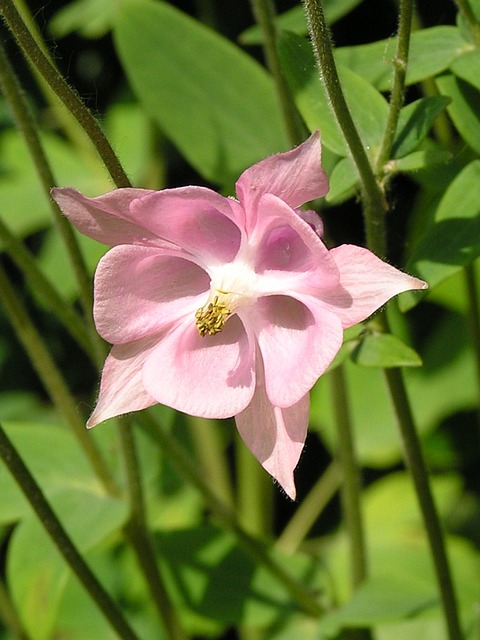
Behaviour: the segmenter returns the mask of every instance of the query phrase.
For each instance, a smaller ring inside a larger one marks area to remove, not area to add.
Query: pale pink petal
[[[210,418],[223,418],[230,417],[241,411],[250,403],[255,387],[255,374],[254,345],[237,316],[234,316],[228,320],[222,332],[212,336],[200,336],[195,325],[195,318],[192,314],[191,320],[188,318],[168,332],[148,358],[144,368],[143,382],[147,392],[159,402],[178,410],[192,415]]]
[[[307,394],[291,407],[283,408],[276,407],[271,404],[266,395],[264,385],[257,385],[255,395],[247,408],[235,417],[237,428],[242,438],[250,450],[266,470],[282,487],[290,498],[294,500],[296,496],[294,473],[305,442],[309,417],[309,395]]]
[[[170,255],[161,248],[135,245],[122,245],[113,248],[103,257],[98,266],[95,277],[95,290],[94,317],[98,332],[106,340],[114,344],[123,344],[156,332],[188,314],[193,318],[196,310],[204,304],[205,294],[209,289],[210,279],[206,272],[193,262],[177,255]]]
[[[184,187],[154,192],[133,202],[131,206],[132,216],[137,220],[142,220],[148,230],[157,236],[182,248],[206,263],[223,263],[232,261],[239,249],[241,240],[241,232],[235,219],[235,214],[238,210],[238,206],[232,207],[233,202],[209,189],[201,187]]]
[[[305,297],[306,304],[288,296],[269,296],[260,299],[251,311],[249,321],[257,338],[264,364],[266,393],[272,404],[279,407],[289,407],[301,399],[311,388],[328,367],[340,348],[343,340],[343,330],[340,320],[313,299]]]
[[[342,245],[331,250],[330,254],[335,261],[340,273],[340,285],[329,292],[322,294],[322,301],[328,304],[330,310],[340,318],[345,329],[365,319],[378,309],[395,295],[410,290],[425,289],[429,286],[424,282],[403,272],[384,262],[367,249],[352,245]]]
[[[158,402],[146,392],[142,380],[142,369],[146,359],[160,338],[153,336],[128,344],[113,347],[107,358],[103,369],[98,400],[93,413],[87,423],[87,427],[91,427],[110,418],[146,408]]]
[[[80,232],[102,243],[113,246],[118,244],[137,243],[151,244],[156,243],[157,238],[140,223],[132,219],[129,208],[132,201],[153,192],[148,190],[127,188],[117,189],[101,196],[94,198],[89,198],[72,188],[54,188],[51,192],[52,197],[57,203],[62,211]]]
[[[315,132],[303,143],[291,151],[274,155],[254,165],[243,172],[236,184],[236,191],[239,201],[244,206],[248,217],[252,215],[260,198],[267,193],[276,195],[291,207],[296,208],[309,201],[325,195],[328,191],[328,178],[321,166],[321,145],[319,132]]]

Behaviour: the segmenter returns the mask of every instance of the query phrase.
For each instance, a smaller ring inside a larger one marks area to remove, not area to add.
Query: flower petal
[[[335,261],[340,273],[340,285],[329,292],[322,294],[322,299],[341,320],[343,327],[347,328],[364,320],[394,296],[408,290],[426,289],[428,285],[422,281],[406,274],[383,261],[370,251],[364,248],[353,245],[342,245],[331,250],[330,254]]]
[[[210,418],[223,418],[230,417],[243,410],[249,403],[252,397],[255,385],[254,358],[254,345],[237,316],[230,317],[223,330],[215,335],[200,336],[195,324],[195,317],[192,315],[166,334],[146,361],[143,378],[145,388],[150,395],[163,404],[192,415]]]
[[[95,291],[94,314],[97,330],[104,339],[114,344],[120,344],[133,341],[156,332],[188,314],[194,315],[195,311],[202,305],[211,280],[206,272],[193,262],[177,255],[169,255],[162,248],[133,245],[122,245],[113,248],[102,258],[97,268],[95,279]]]
[[[158,336],[143,339],[133,343],[113,347],[107,358],[103,369],[99,395],[96,407],[87,423],[87,427],[91,427],[110,418],[146,408],[158,402],[146,392],[142,380],[142,369],[146,359],[158,340]]]
[[[321,145],[319,131],[312,134],[307,140],[291,151],[274,155],[254,165],[243,172],[236,184],[236,193],[248,216],[252,215],[261,196],[267,193],[276,195],[291,207],[296,208],[309,201],[325,195],[328,191],[328,178],[321,165]]]
[[[238,251],[241,239],[241,232],[235,220],[239,207],[231,205],[230,200],[207,188],[191,186],[154,192],[132,203],[131,210],[135,219],[144,221],[145,226],[155,235],[178,246],[203,260],[205,264],[232,261]]]
[[[289,296],[270,296],[259,299],[252,312],[252,327],[256,335],[264,363],[266,394],[273,405],[280,407],[289,407],[301,399],[311,388],[328,367],[340,348],[343,340],[343,330],[339,319],[313,299],[306,298],[301,302]]]
[[[294,500],[296,496],[296,492],[294,480],[294,471],[304,446],[307,431],[309,416],[309,395],[307,394],[292,406],[283,409],[273,406],[268,399],[263,385],[257,385],[256,391],[252,401],[247,408],[235,417],[237,428],[244,442],[266,470],[282,487],[290,498]]]
[[[113,246],[118,244],[139,243],[151,243],[157,241],[156,237],[139,222],[132,220],[129,208],[133,201],[152,192],[148,190],[127,188],[117,189],[96,198],[89,198],[72,188],[55,188],[50,192],[53,198],[70,221],[80,232],[102,243]]]

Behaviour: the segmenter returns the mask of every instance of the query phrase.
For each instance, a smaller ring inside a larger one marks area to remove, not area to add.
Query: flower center
[[[196,326],[201,336],[210,335],[214,335],[221,332],[228,318],[231,314],[231,311],[224,302],[219,302],[218,296],[215,296],[212,301],[197,310],[195,314],[196,322]]]

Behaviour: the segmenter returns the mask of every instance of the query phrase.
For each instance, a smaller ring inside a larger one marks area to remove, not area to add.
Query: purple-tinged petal
[[[257,339],[264,363],[266,394],[273,405],[280,407],[288,407],[294,404],[310,390],[320,376],[325,372],[340,348],[343,340],[343,330],[339,319],[311,298],[305,296],[305,303],[287,296],[269,296],[260,299],[251,312],[250,322]]]
[[[335,261],[340,273],[340,282],[339,286],[322,295],[322,302],[327,304],[332,312],[339,317],[345,329],[364,320],[397,294],[410,290],[426,289],[428,285],[424,282],[403,272],[384,262],[369,250],[353,245],[342,245],[331,250],[330,254]]]
[[[203,260],[205,264],[231,262],[239,250],[241,239],[241,232],[236,219],[239,209],[237,204],[207,188],[199,187],[184,187],[154,192],[132,203],[131,210],[133,217],[137,220],[142,220],[151,233],[178,246]]]
[[[200,336],[196,327],[194,314],[166,334],[146,361],[143,374],[143,381],[146,391],[159,402],[178,410],[196,416],[211,418],[224,418],[233,416],[243,410],[249,403],[254,393],[255,381],[254,345],[237,316],[230,317],[221,333],[214,335]]]
[[[113,248],[100,260],[95,277],[95,291],[94,316],[97,330],[104,339],[113,344],[121,344],[133,341],[160,330],[187,315],[194,317],[195,312],[202,304],[209,289],[210,278],[206,272],[192,261],[178,255],[170,255],[161,248],[135,245],[122,245]]]
[[[279,483],[290,498],[294,500],[296,496],[296,490],[294,480],[294,472],[303,448],[307,431],[309,416],[309,395],[307,394],[291,407],[283,408],[276,407],[271,404],[265,392],[265,387],[258,384],[252,401],[246,409],[235,417],[237,428],[246,445],[270,475]]]
[[[248,216],[253,215],[259,200],[264,194],[268,193],[276,195],[294,209],[311,200],[325,195],[328,191],[328,178],[321,165],[321,147],[320,136],[318,130],[304,142],[294,149],[285,153],[274,155],[254,165],[243,172],[236,184],[236,193]]]
[[[127,188],[117,189],[96,198],[89,198],[72,188],[54,188],[51,192],[52,197],[69,220],[81,233],[107,245],[130,244],[136,243],[141,244],[158,244],[158,239],[140,223],[131,218],[130,205],[133,201],[152,192],[148,190]]]
[[[103,369],[99,395],[95,409],[87,423],[87,427],[91,427],[110,418],[146,408],[158,402],[146,392],[142,380],[142,370],[146,359],[151,351],[155,346],[160,337],[156,336],[143,339],[133,343],[113,347],[107,358]]]

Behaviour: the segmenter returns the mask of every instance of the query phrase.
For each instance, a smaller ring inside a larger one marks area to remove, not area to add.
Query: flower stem
[[[125,534],[135,554],[149,588],[153,602],[165,627],[169,640],[184,640],[188,637],[184,634],[160,574],[151,537],[148,530],[144,499],[135,439],[129,419],[125,418],[119,419],[120,439],[128,491],[130,518],[125,528]]]
[[[356,457],[352,424],[344,371],[342,364],[330,371],[331,389],[331,395],[334,405],[334,411],[338,437],[337,442],[338,457],[342,468],[342,480],[341,495],[347,533],[349,542],[352,584],[354,588],[360,585],[367,578],[367,561],[364,532],[360,506],[361,478],[360,471]]]
[[[401,109],[403,105],[404,97],[405,83],[408,60],[410,37],[412,27],[413,7],[413,0],[399,0],[399,22],[396,53],[392,61],[394,69],[393,82],[389,103],[389,110],[386,127],[380,151],[377,160],[377,173],[382,174],[384,166],[390,158],[392,148],[396,132]]]
[[[177,468],[180,474],[194,487],[199,491],[209,508],[225,529],[233,533],[240,544],[248,554],[267,569],[288,591],[301,609],[309,615],[317,617],[322,613],[322,608],[312,591],[296,580],[269,554],[265,545],[247,532],[239,523],[234,511],[222,501],[218,497],[211,489],[191,457],[171,435],[159,425],[153,416],[146,410],[139,415],[139,423],[149,436],[157,442],[164,452]]]
[[[275,20],[276,14],[274,4],[272,0],[251,0],[251,5],[255,19],[262,32],[263,38],[263,46],[267,65],[273,77],[279,102],[282,112],[284,121],[290,141],[292,145],[297,145],[305,139],[306,135],[306,131],[298,111],[285,78],[283,74],[276,44],[277,40],[277,28]]]
[[[400,429],[404,448],[406,462],[413,480],[426,529],[435,568],[447,626],[449,640],[462,640],[463,636],[460,627],[454,588],[446,551],[445,542],[440,521],[432,494],[427,471],[409,402],[400,369],[393,368],[384,370],[384,375],[386,379],[391,399]]]
[[[384,196],[375,176],[356,127],[354,123],[342,90],[334,58],[329,30],[325,18],[321,0],[303,0],[307,16],[312,45],[319,69],[321,80],[325,88],[333,112],[346,141],[351,156],[360,177],[366,235],[368,244],[373,251],[382,258],[386,253],[386,239],[384,219],[387,206]]]
[[[73,543],[55,514],[40,488],[14,447],[0,424],[0,456],[12,475],[37,515],[46,531],[65,560],[111,625],[123,640],[139,640],[137,636],[115,603],[92,572]]]
[[[131,184],[121,164],[96,119],[92,115],[75,92],[69,86],[63,77],[39,47],[16,8],[12,0],[0,0],[0,11],[7,25],[13,34],[25,56],[36,70],[38,70],[53,91],[74,116],[93,143],[117,187],[129,187]]]
[[[116,487],[100,452],[95,445],[93,439],[88,435],[83,422],[78,412],[76,403],[73,399],[60,372],[55,364],[40,335],[31,320],[24,306],[16,294],[3,268],[0,265],[0,301],[3,305],[20,342],[21,342],[51,399],[69,426],[86,455],[95,473],[109,493],[113,495],[119,494]]]
[[[57,205],[50,197],[50,190],[56,183],[47,158],[44,152],[30,108],[15,73],[8,60],[3,47],[0,42],[0,84],[11,107],[19,129],[23,136],[33,161],[52,212],[54,223],[67,251],[78,286],[80,297],[84,311],[91,343],[95,353],[95,360],[98,364],[103,358],[104,347],[95,329],[91,312],[92,304],[92,291],[91,280],[75,235],[70,224],[60,211]],[[65,318],[65,313],[60,315]]]

